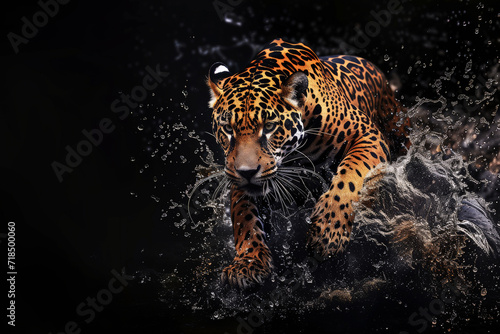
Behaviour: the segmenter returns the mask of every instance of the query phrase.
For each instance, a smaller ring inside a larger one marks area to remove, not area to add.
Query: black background
[[[407,106],[411,106],[417,96],[435,99],[438,95],[429,84],[450,68],[464,69],[468,60],[472,60],[472,71],[480,74],[498,61],[498,9],[493,1],[482,1],[484,8],[473,1],[407,1],[401,12],[362,50],[353,47],[356,26],[362,27],[373,19],[369,11],[387,8],[384,2],[360,1],[277,1],[271,3],[244,1],[233,9],[240,26],[221,20],[211,1],[127,1],[73,1],[60,6],[59,13],[15,54],[7,38],[3,38],[2,69],[4,80],[1,103],[1,232],[5,234],[7,221],[15,221],[17,228],[17,325],[20,333],[62,332],[66,321],[75,320],[81,324],[83,333],[114,332],[152,333],[183,332],[213,332],[210,328],[182,327],[183,319],[172,319],[165,307],[133,289],[124,290],[91,325],[84,324],[74,311],[77,305],[107,285],[113,269],[134,268],[149,258],[141,252],[166,255],[145,265],[170,272],[182,262],[188,241],[169,219],[160,219],[170,200],[181,201],[180,193],[195,181],[194,166],[201,163],[200,156],[192,152],[193,142],[187,141],[165,162],[158,158],[175,137],[166,138],[164,148],[152,134],[158,131],[159,118],[169,124],[181,122],[216,148],[210,136],[210,113],[206,105],[209,97],[204,81],[210,64],[222,60],[235,70],[241,69],[261,46],[277,37],[306,43],[320,54],[349,52],[368,58],[388,73],[399,76],[403,85],[399,92]],[[80,131],[94,129],[105,116],[117,126],[81,163],[59,183],[51,167],[53,161],[64,162],[66,145],[73,147],[84,138]],[[143,103],[151,105],[136,109],[126,120],[119,120],[109,107],[114,100],[142,82],[145,67],[158,65],[170,75]],[[12,31],[20,35],[23,15],[29,18],[40,9],[34,0],[2,10],[3,36]],[[452,88],[440,91],[452,99],[463,91],[464,85],[454,82]],[[418,60],[433,66],[416,68],[410,75],[406,70]],[[150,147],[161,151],[151,158]],[[478,23],[482,25],[478,35],[473,32]],[[138,170],[149,164],[142,174]],[[185,156],[187,163],[182,163],[181,155]]]

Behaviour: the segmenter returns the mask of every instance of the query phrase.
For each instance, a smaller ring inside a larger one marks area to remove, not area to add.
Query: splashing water
[[[161,279],[165,290],[160,293],[161,299],[174,306],[178,297],[183,306],[210,316],[211,319],[227,319],[259,312],[265,315],[266,321],[307,314],[335,306],[342,312],[374,298],[383,298],[399,304],[406,298],[401,290],[416,292],[423,296],[433,296],[448,282],[455,282],[466,301],[473,301],[499,295],[483,291],[496,291],[498,276],[487,279],[485,275],[500,270],[494,261],[500,251],[500,239],[497,226],[491,217],[491,211],[483,199],[468,189],[467,182],[478,183],[468,174],[468,165],[460,155],[449,150],[446,154],[438,148],[445,148],[445,136],[428,130],[414,130],[412,137],[413,145],[408,154],[389,164],[381,165],[370,173],[356,208],[356,218],[350,246],[345,254],[329,263],[321,264],[319,270],[309,265],[303,248],[310,213],[315,201],[311,196],[299,204],[292,203],[288,211],[295,213],[289,217],[280,207],[271,207],[263,210],[263,219],[272,222],[270,244],[277,267],[270,280],[260,291],[244,293],[221,287],[219,280],[220,271],[232,260],[234,252],[231,223],[228,210],[228,190],[218,188],[221,166],[214,163],[212,152],[203,166],[197,166],[198,179],[204,180],[186,191],[197,213],[179,227],[190,231],[189,238],[194,232],[202,239],[191,248],[186,263],[192,263],[192,271],[187,275],[165,274]],[[498,309],[483,306],[482,313],[498,314]],[[422,99],[416,108],[436,101]],[[460,307],[447,312],[447,322]],[[198,209],[209,209],[209,213],[199,215]],[[211,152],[207,144],[200,142],[206,152]],[[391,293],[386,288],[392,285],[398,286]],[[176,293],[172,293],[172,282],[176,282]],[[187,127],[179,127],[180,131],[188,131]],[[170,206],[170,210],[178,208],[178,204]],[[416,113],[413,108],[409,113]]]
[[[498,198],[498,154],[500,123],[495,76],[499,65],[491,66],[490,74],[479,87],[471,72],[472,62],[467,62],[465,69],[451,68],[431,84],[437,94],[433,99],[417,97],[415,106],[408,111],[415,125],[412,137],[413,146],[407,155],[394,162],[380,166],[372,172],[356,208],[356,219],[351,242],[345,253],[319,266],[309,263],[304,250],[306,232],[310,221],[308,217],[315,203],[315,196],[309,196],[284,208],[270,206],[262,210],[263,220],[270,222],[270,245],[277,269],[260,291],[242,292],[221,287],[219,280],[220,271],[234,258],[234,247],[232,227],[229,215],[227,184],[222,183],[221,166],[216,163],[214,148],[182,122],[164,124],[162,130],[163,139],[171,142],[158,151],[154,144],[147,144],[153,157],[160,158],[163,163],[186,162],[183,151],[190,150],[200,156],[203,163],[192,169],[197,174],[187,181],[187,187],[182,190],[182,200],[172,200],[163,208],[161,221],[174,225],[185,238],[187,256],[174,270],[155,276],[162,286],[158,298],[171,308],[185,309],[213,320],[246,318],[251,314],[261,314],[264,322],[298,319],[333,310],[343,317],[355,310],[360,314],[388,302],[393,308],[401,308],[401,317],[408,317],[417,309],[439,295],[446,283],[452,282],[460,292],[460,303],[450,305],[434,325],[446,322],[451,329],[465,320],[457,315],[467,314],[488,320],[499,315],[497,306],[499,269],[495,261],[500,251],[496,209],[485,201]],[[459,93],[454,101],[446,97],[446,91],[457,77],[463,77],[474,96]],[[253,50],[260,45],[250,38],[234,47]],[[423,63],[418,61],[406,71],[413,76]],[[221,52],[221,47],[206,47],[203,52],[217,54]],[[147,136],[147,126],[141,124],[140,135]],[[187,110],[188,103],[184,100],[179,108]],[[321,172],[328,180],[328,171]],[[392,61],[394,57],[387,55],[387,61]],[[156,184],[163,183],[158,175]],[[318,189],[323,188],[321,182],[317,182]],[[466,311],[465,305],[475,305]],[[161,196],[155,196],[162,204]],[[189,94],[182,92],[185,99]]]

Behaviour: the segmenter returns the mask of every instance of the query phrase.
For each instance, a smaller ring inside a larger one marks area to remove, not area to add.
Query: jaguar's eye
[[[269,122],[264,125],[264,131],[265,133],[269,133],[273,131],[276,127],[277,125],[278,124],[273,122]]]
[[[230,124],[228,123],[227,123],[223,125],[223,130],[228,134],[232,134],[233,130]]]

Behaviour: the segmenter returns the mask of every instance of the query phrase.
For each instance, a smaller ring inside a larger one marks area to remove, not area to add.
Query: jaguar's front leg
[[[238,286],[242,288],[258,283],[262,283],[264,279],[270,275],[272,267],[272,260],[270,251],[265,242],[265,233],[263,229],[263,224],[259,217],[258,209],[252,201],[250,196],[246,195],[244,191],[240,190],[234,185],[231,191],[231,217],[233,225],[236,254],[234,259],[230,265],[223,270],[221,277],[223,282],[227,282],[233,286]]]
[[[354,220],[353,203],[357,201],[365,177],[369,171],[380,163],[388,160],[389,152],[385,141],[377,129],[373,129],[364,135],[356,139],[337,168],[337,173],[333,178],[329,190],[322,195],[316,204],[311,217],[312,224],[308,233],[308,249],[318,260],[323,260],[343,250],[349,241]]]

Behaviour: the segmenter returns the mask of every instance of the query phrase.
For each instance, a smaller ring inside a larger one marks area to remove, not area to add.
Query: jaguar
[[[357,201],[367,174],[377,166],[406,153],[411,144],[409,137],[411,123],[404,107],[396,98],[385,76],[374,64],[360,57],[345,55],[318,57],[312,49],[301,43],[291,43],[278,38],[266,46],[244,70],[233,74],[224,63],[214,63],[209,70],[207,82],[211,96],[209,106],[212,110],[212,131],[225,156],[224,173],[230,183],[230,214],[234,232],[235,256],[231,264],[222,271],[221,280],[232,286],[245,288],[262,284],[273,270],[272,254],[267,244],[268,238],[260,212],[259,199],[274,191],[284,193],[297,187],[293,180],[298,178],[286,164],[297,153],[315,165],[326,164],[332,173],[327,190],[319,196],[312,210],[306,244],[307,249],[321,262],[345,250],[350,238],[354,219],[353,203]]]

